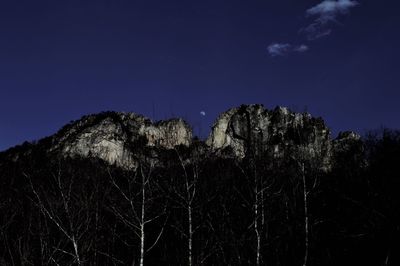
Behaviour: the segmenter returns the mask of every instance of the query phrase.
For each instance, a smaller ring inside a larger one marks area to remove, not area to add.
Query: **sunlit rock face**
[[[237,108],[233,108],[222,114],[217,119],[207,140],[207,145],[215,152],[220,154],[229,149],[237,158],[244,158],[249,151],[253,154],[269,154],[276,158],[282,158],[286,156],[292,156],[297,159],[309,161],[313,163],[318,163],[320,167],[326,170],[330,168],[331,148],[330,132],[321,118],[313,118],[309,113],[295,113],[284,107],[278,107],[273,110],[267,110],[261,105],[243,105]]]
[[[295,113],[284,107],[277,107],[272,110],[265,109],[262,105],[244,105],[231,109],[219,115],[201,153],[210,154],[211,158],[226,157],[242,159],[248,156],[255,156],[269,160],[276,160],[283,159],[310,163],[315,167],[327,171],[349,152],[357,151],[357,156],[362,154],[362,142],[359,135],[353,132],[346,132],[339,134],[338,138],[331,140],[329,130],[321,118],[315,118],[307,113]],[[86,116],[65,126],[56,134],[48,138],[46,146],[48,151],[60,153],[65,156],[72,157],[99,158],[110,164],[129,169],[134,169],[138,166],[138,162],[145,150],[150,152],[149,160],[162,165],[162,160],[158,159],[160,149],[172,149],[179,145],[190,146],[192,142],[192,131],[189,125],[181,119],[173,119],[154,123],[146,117],[132,113],[110,112],[105,112],[98,114]]]
[[[144,126],[139,130],[139,134],[145,136],[147,140],[148,145],[153,146],[160,146],[164,148],[171,149],[178,145],[183,145],[188,146],[191,144],[192,136],[192,132],[189,126],[181,119],[172,119],[165,121],[161,121],[149,126]]]
[[[171,149],[178,145],[182,145],[189,146],[192,139],[192,132],[188,124],[181,119],[175,119],[154,123],[143,116],[132,113],[126,113],[109,112],[87,116],[65,127],[56,135],[53,141],[54,144],[52,150],[60,150],[64,155],[72,157],[93,157],[102,159],[110,164],[129,169],[137,168],[137,155],[141,153],[142,145],[157,148]]]

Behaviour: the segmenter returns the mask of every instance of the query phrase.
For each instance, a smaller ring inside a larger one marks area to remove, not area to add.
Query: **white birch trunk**
[[[306,266],[307,264],[308,259],[309,241],[309,232],[308,213],[308,194],[306,180],[304,162],[302,165],[302,178],[303,184],[304,204],[304,216],[305,222],[304,220],[305,226],[305,248],[304,261],[303,266]]]
[[[72,240],[74,248],[75,255],[76,259],[78,265],[81,265],[80,256],[79,257],[78,247],[77,243],[74,236],[73,236],[71,240]]]
[[[258,187],[256,184],[255,194],[255,198],[254,215],[254,227],[257,239],[256,261],[256,265],[259,266],[260,264],[260,258],[261,242],[261,238],[258,221],[258,213],[259,209],[258,196]]]
[[[192,220],[192,209],[191,205],[189,205],[188,210],[188,223],[189,229],[188,227],[189,232],[188,243],[188,262],[189,266],[192,266],[193,261],[192,254],[192,245],[193,241],[192,239],[193,235]]]
[[[385,261],[383,265],[383,266],[387,266],[389,263],[390,253],[390,249],[389,249],[386,256]]]
[[[140,266],[143,266],[144,264],[144,253],[145,235],[144,229],[145,223],[145,178],[143,174],[142,181],[142,202],[141,215],[140,232],[141,236],[140,253]]]

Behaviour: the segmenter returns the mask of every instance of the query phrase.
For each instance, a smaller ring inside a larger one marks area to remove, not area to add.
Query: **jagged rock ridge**
[[[215,151],[222,151],[226,149],[231,149],[237,157],[244,158],[250,147],[253,147],[253,152],[268,152],[277,158],[281,158],[286,155],[293,156],[302,157],[309,160],[320,160],[321,167],[327,169],[330,167],[331,147],[330,131],[321,118],[313,118],[309,113],[295,113],[284,107],[278,107],[273,110],[267,110],[261,105],[244,105],[237,108],[233,108],[220,115],[213,127],[211,134],[207,140],[207,144]]]
[[[307,113],[295,113],[284,107],[277,107],[272,110],[265,109],[262,105],[255,105],[244,105],[230,109],[222,114],[216,119],[209,136],[205,143],[205,152],[210,152],[216,157],[225,156],[243,159],[250,151],[259,154],[266,153],[275,158],[282,158],[286,156],[294,156],[298,160],[307,160],[319,165],[320,169],[329,170],[334,162],[334,158],[344,150],[349,150],[361,143],[360,136],[353,132],[340,133],[337,139],[331,140],[330,131],[321,118],[315,118]],[[164,121],[154,122],[144,116],[133,113],[115,112],[103,112],[103,113],[85,116],[65,126],[57,133],[46,140],[48,152],[56,152],[69,157],[90,157],[102,159],[108,163],[127,169],[136,169],[138,157],[142,152],[143,145],[149,148],[160,149],[171,149],[179,145],[190,146],[192,142],[192,129],[183,119],[172,119]],[[15,160],[18,158],[19,154],[14,154]]]
[[[141,143],[151,147],[170,149],[178,145],[190,146],[192,139],[192,131],[189,125],[181,119],[173,119],[154,123],[149,119],[143,116],[132,113],[108,112],[97,115],[92,115],[84,117],[80,120],[73,123],[56,135],[53,141],[54,145],[51,149],[60,151],[65,155],[73,157],[77,156],[88,157],[96,157],[104,160],[111,164],[130,169],[136,167],[137,163],[135,159],[135,155],[140,152],[139,148]]]

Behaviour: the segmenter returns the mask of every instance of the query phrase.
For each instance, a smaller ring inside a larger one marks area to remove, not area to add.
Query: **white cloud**
[[[336,18],[340,15],[349,13],[350,9],[360,4],[356,1],[352,0],[324,0],[324,1],[310,8],[306,12],[307,16],[316,17],[312,23],[306,27],[300,30],[302,32],[306,34],[309,40],[314,40],[328,35],[331,33],[331,29],[327,27],[330,22],[336,22]]]
[[[358,5],[358,1],[348,0],[325,0],[317,5],[310,8],[306,11],[307,15],[314,16],[318,16],[320,20],[321,19],[327,21],[331,20],[335,20],[336,16],[339,14],[345,14],[349,12],[350,8],[354,7]]]
[[[306,10],[307,17],[314,19],[309,25],[299,30],[299,32],[305,34],[308,40],[310,41],[314,40],[330,35],[332,31],[331,27],[330,27],[332,23],[338,23],[337,19],[340,15],[344,15],[349,13],[352,8],[357,6],[360,4],[355,0],[324,0],[316,5]],[[274,57],[287,55],[291,53],[303,53],[309,50],[308,46],[304,44],[298,45],[293,45],[289,43],[272,43],[266,48],[270,56]]]
[[[291,45],[287,43],[272,43],[274,44],[270,44],[267,48],[269,54],[274,57],[276,56],[280,56],[284,55],[288,53],[291,47]]]
[[[309,47],[307,45],[301,44],[303,45],[296,46],[293,50],[296,52],[305,52],[309,50]]]
[[[294,46],[288,43],[271,43],[267,48],[267,50],[270,56],[274,57],[279,56],[283,56],[293,52],[305,52],[310,49],[309,48],[308,46],[303,44],[301,45]]]

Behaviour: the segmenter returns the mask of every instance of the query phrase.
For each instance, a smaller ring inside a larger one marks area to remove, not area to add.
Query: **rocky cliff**
[[[61,151],[64,155],[72,157],[80,156],[83,157],[95,157],[124,168],[135,168],[137,164],[135,157],[141,152],[142,145],[165,149],[170,149],[176,146],[181,145],[190,146],[192,139],[192,132],[190,127],[186,122],[181,119],[173,119],[154,123],[149,119],[143,116],[132,113],[105,112],[100,114],[87,116],[78,121],[72,123],[60,131],[54,138],[51,150]]]
[[[360,136],[353,132],[340,133],[337,139],[331,139],[330,131],[322,119],[313,117],[308,113],[295,113],[284,107],[279,107],[269,110],[260,105],[242,105],[222,113],[216,120],[202,150],[203,153],[209,153],[217,157],[221,156],[242,159],[248,156],[268,156],[268,158],[285,158],[289,156],[299,161],[304,160],[311,162],[318,167],[324,170],[329,170],[337,157],[344,151],[357,148],[358,153],[362,152]],[[102,159],[110,164],[129,169],[134,169],[137,165],[138,157],[143,151],[143,146],[155,151],[159,149],[166,150],[181,145],[189,147],[192,143],[192,129],[183,119],[172,119],[164,121],[154,122],[144,116],[132,113],[112,112],[103,112],[103,113],[85,116],[63,127],[58,133],[46,139],[46,149],[50,152],[60,153],[64,156],[73,157],[90,157]],[[18,158],[18,153],[13,157]]]
[[[285,156],[292,156],[298,158],[296,159],[319,161],[320,167],[326,169],[330,168],[332,143],[329,130],[321,118],[313,118],[309,113],[295,113],[284,107],[278,107],[272,110],[267,110],[261,105],[243,105],[237,108],[233,108],[221,114],[216,121],[208,138],[207,143],[215,153],[223,153],[226,149],[230,150],[239,158],[244,158],[250,151],[253,154],[269,153],[276,158],[282,158]]]

